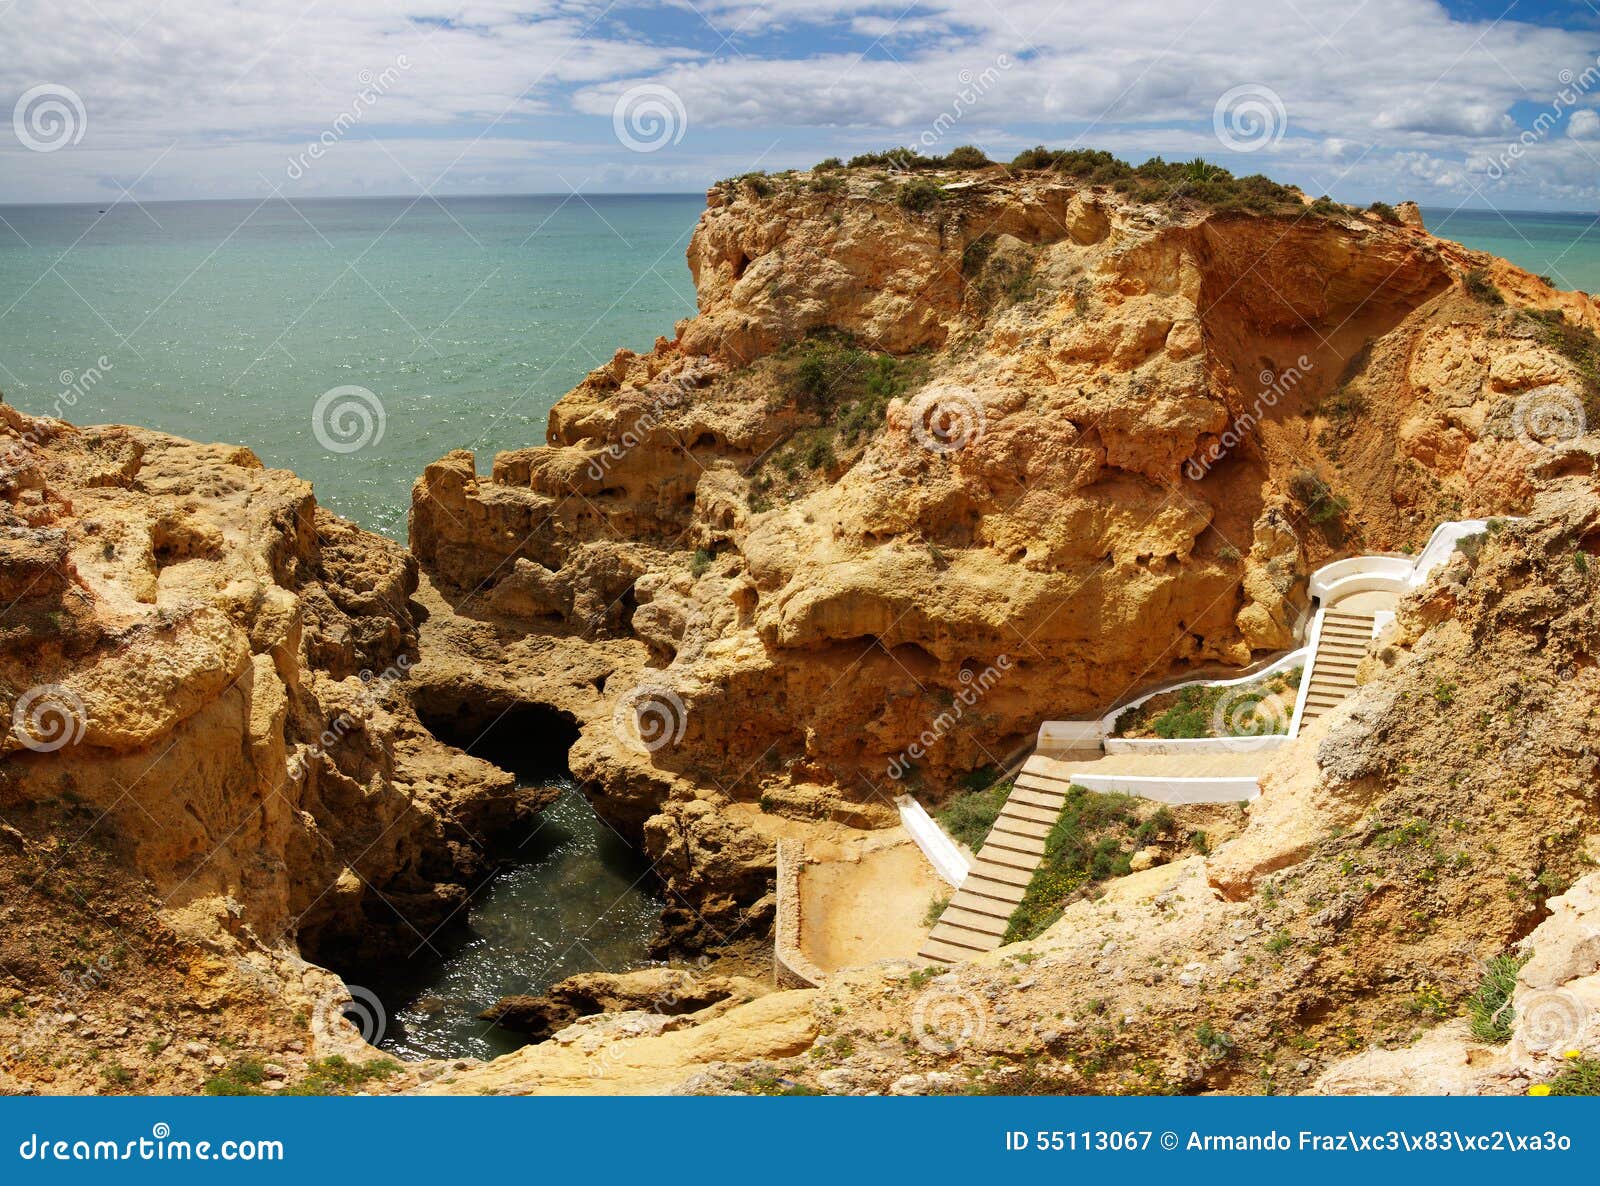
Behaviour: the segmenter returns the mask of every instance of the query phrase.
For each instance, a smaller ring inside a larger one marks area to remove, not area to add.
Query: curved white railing
[[[1041,723],[1036,748],[1045,753],[1087,748],[1126,752],[1206,752],[1210,750],[1240,750],[1240,738],[1169,741],[1110,738],[1118,714],[1150,698],[1189,685],[1218,686],[1247,683],[1297,664],[1308,666],[1313,662],[1320,639],[1327,606],[1353,593],[1377,590],[1403,595],[1421,586],[1436,567],[1450,557],[1461,539],[1487,531],[1489,520],[1459,520],[1438,524],[1421,553],[1414,557],[1380,554],[1351,557],[1320,567],[1307,579],[1314,610],[1308,622],[1303,646],[1255,673],[1229,680],[1198,680],[1162,687],[1112,710],[1101,718]],[[1259,737],[1260,749],[1273,749],[1298,734],[1310,688],[1311,670],[1303,673],[1288,734]],[[1384,610],[1377,619],[1384,626],[1393,615]]]
[[[1157,688],[1119,705],[1100,717],[1091,720],[1046,722],[1041,725],[1036,749],[1046,752],[1082,748],[1101,748],[1108,752],[1182,753],[1237,752],[1254,748],[1273,749],[1287,741],[1289,735],[1270,735],[1254,738],[1139,739],[1111,737],[1117,719],[1125,712],[1154,698],[1188,686],[1227,687],[1253,683],[1307,662],[1312,652],[1302,647],[1247,675],[1227,679],[1195,680]]]

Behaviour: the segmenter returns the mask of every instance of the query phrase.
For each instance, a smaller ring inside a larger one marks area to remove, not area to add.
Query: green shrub
[[[697,549],[691,558],[690,569],[691,575],[697,578],[705,573],[709,568],[714,559],[714,554],[706,549]]]
[[[1509,1040],[1513,1032],[1515,1016],[1511,1001],[1516,985],[1517,974],[1531,956],[1502,955],[1489,961],[1478,987],[1466,1002],[1471,1034],[1483,1042],[1499,1043]]]
[[[1559,310],[1523,310],[1523,318],[1534,329],[1540,343],[1560,354],[1577,369],[1582,379],[1585,406],[1592,425],[1600,420],[1600,364],[1600,338],[1589,327],[1570,324]]]
[[[836,156],[831,156],[817,163],[813,168],[812,172],[825,172],[841,169],[843,165],[840,158]]]
[[[964,145],[954,149],[943,157],[939,164],[949,169],[974,169],[986,167],[993,163],[981,149],[971,145]]]
[[[1600,1096],[1600,1060],[1581,1056],[1570,1060],[1564,1070],[1548,1083],[1548,1094],[1560,1096]]]
[[[937,820],[949,835],[975,852],[980,849],[1010,794],[1013,783],[1006,781],[982,789],[970,791],[955,798],[937,814]]]
[[[1047,836],[1044,857],[1010,919],[1004,941],[1008,943],[1033,938],[1049,927],[1073,898],[1097,882],[1130,873],[1131,846],[1151,837],[1140,837],[1142,802],[1130,796],[1112,793],[1100,794],[1074,784],[1070,787],[1060,815]]]
[[[257,1057],[244,1057],[237,1060],[224,1070],[206,1080],[202,1087],[203,1094],[210,1096],[246,1096],[262,1094],[260,1087],[265,1077],[264,1063]]]
[[[1489,278],[1485,270],[1475,269],[1463,274],[1463,285],[1469,296],[1482,303],[1493,306],[1504,305],[1504,297]]]
[[[1401,225],[1401,220],[1393,205],[1380,201],[1373,201],[1368,208],[1368,212],[1372,213],[1385,223],[1396,225]]]
[[[944,191],[938,183],[925,178],[913,178],[902,185],[897,196],[897,202],[901,207],[914,212],[926,212],[938,204],[944,198]]]
[[[919,382],[927,369],[927,360],[919,356],[898,359],[889,354],[864,351],[837,339],[819,337],[787,351],[779,364],[789,369],[781,383],[800,410],[816,415],[823,424],[835,426],[845,444],[853,445],[859,437],[876,430],[883,422],[889,402]]]
[[[385,1079],[401,1070],[401,1065],[394,1060],[380,1057],[356,1063],[340,1055],[333,1055],[308,1063],[306,1078],[281,1093],[285,1095],[308,1096],[343,1095],[364,1087],[374,1081]]]
[[[1290,480],[1290,492],[1301,505],[1309,521],[1315,524],[1329,526],[1336,525],[1348,508],[1348,502],[1335,494],[1323,479],[1312,470],[1299,470]]]

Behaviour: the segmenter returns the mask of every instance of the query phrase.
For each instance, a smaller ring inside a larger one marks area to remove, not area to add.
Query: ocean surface
[[[127,421],[193,438],[240,443],[313,481],[320,501],[367,527],[403,540],[411,483],[425,465],[455,447],[474,448],[485,471],[495,450],[541,444],[552,403],[622,346],[643,351],[695,308],[684,252],[704,198],[691,195],[255,201],[0,207],[0,392],[19,408],[84,423]],[[1504,256],[1567,287],[1600,291],[1600,233],[1594,215],[1424,210],[1435,232]]]
[[[695,307],[684,251],[704,202],[702,195],[214,202],[0,207],[0,391],[16,407],[81,423],[126,422],[194,438],[246,444],[268,464],[290,468],[313,482],[320,502],[370,528],[404,540],[411,483],[425,465],[456,447],[474,448],[486,472],[494,451],[543,443],[547,413],[557,399],[621,346],[643,351]]]

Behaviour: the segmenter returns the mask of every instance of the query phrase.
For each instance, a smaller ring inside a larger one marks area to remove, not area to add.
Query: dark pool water
[[[652,893],[647,863],[596,816],[584,798],[569,782],[561,798],[542,813],[540,827],[520,849],[521,861],[492,880],[475,897],[469,909],[467,932],[442,949],[442,957],[420,959],[385,982],[369,970],[363,983],[380,998],[388,1015],[382,1047],[398,1055],[412,1058],[495,1057],[524,1045],[524,1038],[477,1019],[477,1014],[506,994],[541,994],[551,983],[580,972],[627,970],[647,964],[647,946],[659,919],[661,903]]]

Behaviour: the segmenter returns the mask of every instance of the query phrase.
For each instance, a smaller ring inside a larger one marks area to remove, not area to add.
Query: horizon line
[[[492,193],[410,194],[331,194],[292,198],[281,196],[195,197],[138,199],[128,194],[103,206],[93,200],[13,201],[0,199],[0,209],[70,207],[92,207],[106,213],[117,205],[129,204],[135,206],[251,202],[288,204],[334,201],[426,201],[526,198],[569,198],[656,197],[703,197],[713,186],[704,189],[678,190],[512,191]],[[1447,217],[1462,212],[1483,212],[1507,214],[1549,214],[1600,217],[1600,208],[1535,208],[1488,205],[1429,205],[1418,202],[1419,210],[1447,210]]]

